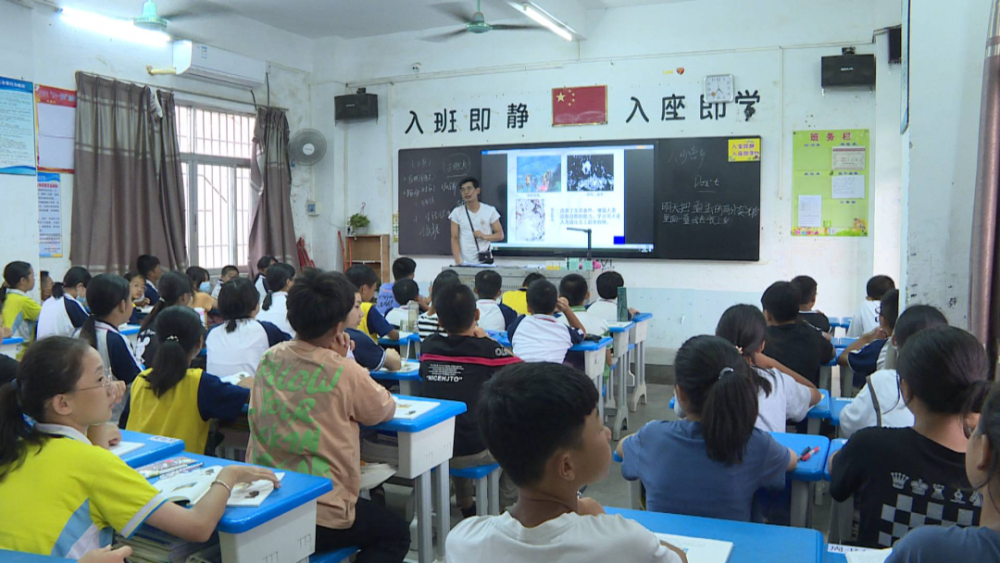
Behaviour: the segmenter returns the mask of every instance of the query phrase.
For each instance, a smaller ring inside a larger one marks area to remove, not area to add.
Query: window
[[[177,106],[177,124],[185,198],[186,238],[190,263],[211,270],[219,270],[226,265],[234,264],[242,268],[248,263],[248,244],[253,198],[250,182],[250,163],[255,116],[186,106]]]

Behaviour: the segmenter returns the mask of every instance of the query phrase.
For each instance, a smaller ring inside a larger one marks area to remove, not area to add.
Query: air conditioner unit
[[[176,74],[223,84],[248,88],[258,87],[264,84],[267,67],[267,63],[219,48],[187,41],[174,41],[173,46],[173,60]]]

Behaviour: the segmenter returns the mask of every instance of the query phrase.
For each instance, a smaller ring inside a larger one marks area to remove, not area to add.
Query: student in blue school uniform
[[[543,279],[532,283],[527,292],[527,306],[529,315],[520,317],[508,327],[508,335],[514,354],[526,362],[542,362],[563,363],[570,348],[584,340],[585,329],[578,319],[565,298],[558,297],[557,288],[550,282]],[[568,325],[559,322],[554,315],[557,311],[565,315]]]
[[[143,313],[141,309],[150,305],[149,299],[145,296],[146,286],[145,278],[136,272],[128,272],[123,276],[130,284],[131,295],[134,307],[133,312],[128,322],[130,324],[140,325],[148,313]]]
[[[501,303],[503,277],[494,270],[484,270],[476,274],[474,282],[474,291],[478,298],[476,305],[479,312],[478,325],[486,331],[505,331],[517,318],[518,314],[509,306]]]
[[[291,338],[274,324],[256,319],[259,309],[259,298],[255,285],[250,279],[238,277],[224,284],[219,296],[219,307],[224,323],[216,326],[210,330],[206,339],[207,357],[206,372],[222,377],[243,373],[254,374],[264,353],[271,347]]]
[[[3,271],[3,285],[0,289],[0,301],[2,301],[2,312],[0,318],[3,327],[9,329],[12,336],[23,338],[25,343],[20,349],[17,355],[19,359],[24,353],[28,346],[35,338],[36,326],[41,310],[41,305],[26,293],[35,287],[35,278],[33,268],[27,262],[15,261],[6,265]]]
[[[847,347],[837,360],[838,364],[843,367],[848,367],[852,370],[854,379],[853,384],[856,389],[864,386],[868,377],[878,370],[883,368],[888,350],[892,345],[890,341],[898,318],[898,291],[894,289],[886,292],[881,301],[878,311],[878,317],[879,327],[874,330],[863,335]]]
[[[501,515],[465,518],[447,537],[445,553],[447,563],[548,563],[557,561],[687,563],[685,552],[665,542],[636,522],[617,515],[607,515],[600,504],[579,494],[580,490],[607,477],[611,459],[610,432],[600,420],[597,407],[599,396],[593,382],[581,373],[559,364],[517,364],[504,368],[483,384],[478,405],[478,427],[486,446],[518,489],[518,502]]]
[[[85,341],[98,351],[113,380],[123,382],[129,387],[143,368],[128,339],[119,333],[119,326],[127,321],[133,309],[128,282],[122,277],[112,274],[101,274],[92,278],[87,288],[87,301],[91,314],[79,331],[77,337]],[[128,415],[128,402],[115,405],[111,421],[124,428]]]
[[[909,338],[900,353],[898,365],[899,385],[904,401],[915,418],[911,428],[866,428],[855,433],[843,448],[830,458],[831,496],[840,503],[853,496],[859,523],[855,528],[857,536],[850,541],[864,547],[889,548],[910,531],[921,526],[954,523],[965,527],[977,525],[983,498],[976,495],[965,472],[965,456],[968,446],[968,433],[989,389],[989,361],[982,345],[970,334],[955,327],[939,326],[921,331]]]
[[[395,301],[404,304],[389,310],[385,317],[386,322],[399,329],[409,317],[409,303],[419,298],[419,288],[415,281],[408,279],[402,280],[397,280],[393,285],[392,291]]]
[[[213,534],[234,486],[264,478],[281,485],[271,470],[236,464],[223,469],[207,494],[191,508],[164,501],[156,489],[116,455],[89,440],[87,431],[103,425],[111,416],[116,386],[108,379],[102,357],[82,340],[52,336],[33,345],[25,355],[16,379],[0,387],[0,507],[0,549],[73,559],[109,546],[115,532],[129,539],[143,523],[190,542],[206,542]]]
[[[359,290],[362,300],[361,306],[362,318],[358,329],[367,334],[374,340],[383,337],[393,340],[399,340],[399,331],[386,321],[376,308],[372,300],[375,296],[379,281],[378,275],[367,265],[360,264],[351,267],[344,273],[347,277]]]
[[[375,307],[379,313],[385,316],[393,309],[406,306],[407,302],[403,302],[396,299],[393,290],[395,283],[404,280],[414,280],[416,267],[416,263],[412,258],[406,257],[399,257],[392,263],[392,271],[394,282],[383,283],[379,288]],[[425,299],[419,296],[419,290],[418,295],[414,300],[418,301],[422,310],[427,310],[428,305]]]
[[[211,454],[206,449],[211,421],[215,419],[226,421],[235,419],[241,415],[243,407],[249,400],[254,377],[243,378],[237,385],[224,382],[217,376],[190,367],[191,361],[202,351],[205,330],[197,313],[186,307],[173,307],[163,311],[156,319],[156,335],[159,345],[151,367],[139,374],[132,386],[130,397],[130,414],[126,429],[154,435],[171,437],[183,440],[187,451],[198,454]]]
[[[258,320],[272,323],[276,326],[290,338],[294,338],[295,332],[288,319],[287,312],[287,299],[289,290],[294,286],[295,271],[293,267],[284,263],[273,263],[267,269],[267,285],[270,289],[262,302],[260,311],[257,316]]]
[[[67,271],[61,283],[54,283],[52,290],[52,296],[43,303],[37,326],[37,340],[52,336],[58,336],[71,337],[76,330],[80,328],[89,316],[80,300],[85,299],[86,289],[92,277],[86,268],[76,266]]]
[[[993,389],[982,410],[978,424],[969,439],[965,455],[965,469],[969,482],[975,489],[974,497],[981,505],[979,527],[941,526],[924,526],[911,532],[893,546],[893,553],[886,559],[886,563],[928,563],[944,561],[963,561],[983,563],[1000,561],[1000,387]]]
[[[743,521],[751,521],[754,494],[761,488],[781,490],[785,487],[786,473],[797,468],[798,458],[795,452],[781,445],[768,433],[755,428],[758,412],[758,391],[748,365],[730,341],[714,336],[696,336],[685,342],[677,354],[675,363],[677,399],[687,416],[686,420],[650,422],[635,434],[621,440],[617,449],[623,459],[622,474],[628,480],[640,480],[646,490],[646,508],[652,511]]]
[[[137,272],[144,278],[146,284],[145,295],[150,304],[155,305],[159,300],[160,296],[157,287],[157,285],[164,272],[161,267],[160,261],[157,257],[150,255],[142,255],[137,258],[136,267]]]
[[[399,353],[395,350],[387,350],[378,345],[370,336],[358,330],[362,317],[361,306],[362,302],[360,292],[356,292],[354,306],[347,318],[345,330],[352,342],[354,347],[349,354],[358,364],[370,371],[376,371],[384,369],[388,371],[398,371],[402,363]],[[413,280],[401,280],[394,289],[398,290],[400,286]],[[338,276],[344,276],[339,273],[332,273]]]
[[[256,264],[258,272],[254,280],[255,286],[259,292],[261,305],[262,305],[267,293],[271,290],[267,282],[266,275],[271,265],[277,264],[278,262],[274,256],[264,255],[258,259],[257,264]]]
[[[160,341],[156,338],[156,320],[159,314],[168,308],[176,306],[191,307],[193,300],[193,286],[190,278],[179,272],[168,272],[161,277],[159,284],[160,299],[141,323],[137,338],[136,355],[146,366],[152,365]]]

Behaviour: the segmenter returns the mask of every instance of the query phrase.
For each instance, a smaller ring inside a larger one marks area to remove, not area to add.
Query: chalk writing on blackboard
[[[469,174],[471,167],[471,162],[467,154],[461,153],[454,153],[445,158],[442,165],[444,173],[448,177],[455,177]]]
[[[705,149],[693,145],[692,147],[672,152],[669,157],[667,162],[678,164],[682,166],[692,163],[697,163],[699,170],[704,163],[706,155]]]
[[[440,223],[434,223],[432,224],[426,224],[420,229],[419,234],[420,236],[425,238],[436,239],[440,236],[441,232]]]
[[[700,175],[696,175],[694,181],[694,188],[704,192],[714,192],[713,188],[717,188],[721,187],[721,183],[718,177],[703,177]]]
[[[662,222],[666,224],[689,225],[728,225],[733,224],[735,220],[740,218],[755,219],[760,215],[760,206],[755,206],[728,204],[715,204],[698,201],[690,202],[682,202],[666,201],[661,203]]]

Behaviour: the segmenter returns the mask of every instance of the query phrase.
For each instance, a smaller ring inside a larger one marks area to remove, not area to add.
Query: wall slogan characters
[[[793,236],[834,236],[863,237],[869,234],[869,130],[865,129],[846,130],[798,131],[793,133]]]

